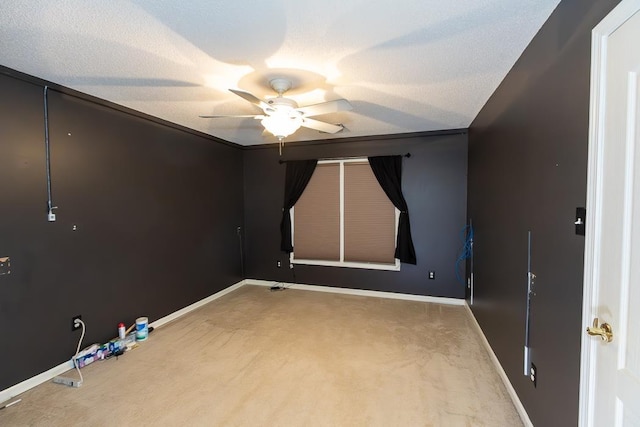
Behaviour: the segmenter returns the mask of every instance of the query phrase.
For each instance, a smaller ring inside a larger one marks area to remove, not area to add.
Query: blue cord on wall
[[[460,238],[463,244],[462,251],[460,255],[456,261],[455,268],[456,277],[459,282],[464,285],[465,283],[464,279],[461,276],[462,265],[465,260],[471,258],[472,254],[472,250],[473,236],[474,234],[472,225],[465,225],[462,229],[460,233]]]

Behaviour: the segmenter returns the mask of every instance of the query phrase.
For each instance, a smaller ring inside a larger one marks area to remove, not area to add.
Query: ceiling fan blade
[[[334,134],[344,129],[343,125],[336,125],[316,120],[315,119],[303,118],[302,124],[301,126],[320,131],[322,132]]]
[[[263,101],[258,98],[254,95],[248,92],[236,89],[229,89],[229,91],[257,106],[261,108],[264,108],[264,106],[269,105]]]
[[[348,111],[353,109],[352,105],[345,99],[336,99],[338,100],[329,101],[312,105],[306,106],[295,109],[300,112],[306,117],[342,111]]]
[[[201,115],[198,117],[203,118],[249,118],[262,119],[266,117],[263,115]]]

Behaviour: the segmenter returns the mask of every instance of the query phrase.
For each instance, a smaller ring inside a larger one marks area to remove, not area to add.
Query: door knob
[[[611,326],[607,323],[603,323],[599,325],[599,319],[595,318],[593,322],[593,327],[587,327],[587,333],[592,336],[599,336],[603,341],[607,342],[611,342],[613,339],[613,334]]]

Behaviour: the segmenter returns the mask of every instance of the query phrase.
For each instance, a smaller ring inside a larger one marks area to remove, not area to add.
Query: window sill
[[[394,264],[367,263],[361,262],[347,262],[333,261],[313,260],[295,259],[291,258],[291,263],[295,265],[308,265],[321,266],[334,267],[353,268],[374,270],[395,271],[400,271],[400,262],[396,259]]]

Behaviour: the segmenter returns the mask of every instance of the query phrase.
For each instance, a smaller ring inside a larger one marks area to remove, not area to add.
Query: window
[[[291,262],[299,264],[306,264],[392,270],[400,270],[400,262],[394,258],[398,212],[380,186],[366,159],[352,159],[336,161],[320,161],[317,166],[304,192],[296,204],[291,210],[293,243],[294,251],[291,255]]]

